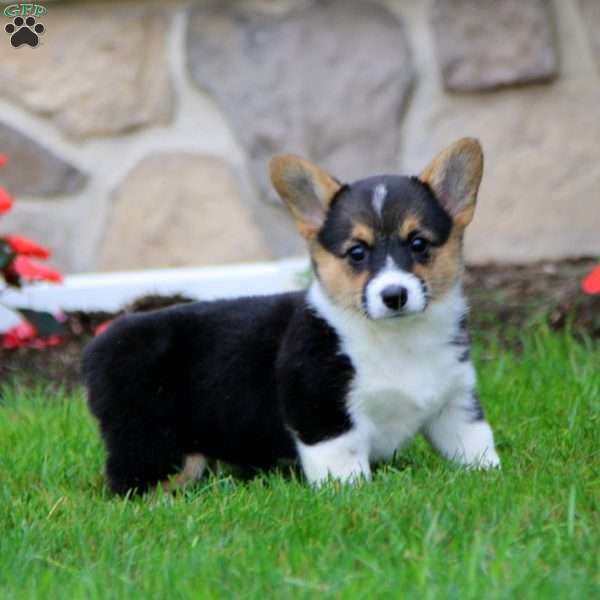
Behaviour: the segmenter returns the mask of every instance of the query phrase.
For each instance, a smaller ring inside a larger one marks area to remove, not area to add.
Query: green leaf
[[[18,312],[28,321],[36,327],[39,337],[47,337],[53,335],[64,335],[67,331],[65,325],[61,322],[53,315],[47,312],[27,309],[17,309]]]
[[[0,271],[3,270],[10,265],[15,256],[15,254],[11,247],[4,240],[0,239]]]

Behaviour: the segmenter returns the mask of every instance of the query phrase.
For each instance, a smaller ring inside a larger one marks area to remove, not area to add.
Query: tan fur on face
[[[358,273],[354,271],[347,261],[332,254],[323,248],[318,242],[313,242],[310,247],[311,256],[316,265],[319,278],[332,300],[341,308],[352,309],[363,312],[362,300],[363,290],[370,273],[366,271]]]
[[[460,228],[453,228],[449,238],[445,244],[437,248],[432,248],[431,260],[426,264],[415,263],[413,271],[427,283],[431,299],[433,301],[441,299],[452,287],[462,273],[463,268],[462,257],[462,232]]]
[[[347,243],[351,244],[352,240],[356,240],[364,242],[368,245],[372,245],[375,241],[375,233],[373,229],[367,225],[362,223],[357,223],[359,224],[355,224],[352,230],[352,239]]]
[[[417,231],[417,230],[423,232],[420,216],[416,215],[409,215],[400,223],[399,230],[399,234],[402,239],[406,240],[412,232]]]

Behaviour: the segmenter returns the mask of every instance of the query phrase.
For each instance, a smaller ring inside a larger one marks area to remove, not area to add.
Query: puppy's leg
[[[166,491],[172,491],[179,488],[184,487],[189,484],[199,480],[204,472],[207,464],[206,458],[201,454],[190,454],[185,457],[184,464],[182,470],[171,478],[162,481],[161,484],[162,488]]]
[[[331,478],[345,482],[353,482],[361,478],[370,479],[371,473],[369,461],[368,443],[364,436],[354,429],[335,438],[308,445],[298,440],[297,447],[302,467],[306,477],[311,484],[320,485]]]
[[[432,445],[444,456],[461,464],[478,468],[491,468],[500,466],[500,460],[495,449],[492,429],[485,419],[478,399],[475,393],[464,393],[456,396],[437,414],[426,423],[423,429],[425,435]]]
[[[177,432],[171,429],[162,428],[147,421],[131,421],[103,432],[108,451],[106,471],[110,487],[114,493],[123,494],[132,491],[142,493],[180,470],[183,464],[185,453],[179,442]]]

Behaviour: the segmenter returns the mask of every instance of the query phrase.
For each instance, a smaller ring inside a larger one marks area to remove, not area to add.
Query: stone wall
[[[468,236],[466,249],[469,262],[523,262],[600,253],[600,1],[588,0],[216,0],[192,2],[132,2],[51,2],[42,20],[46,29],[37,48],[12,48],[6,39],[0,40],[0,151],[10,155],[12,163],[0,172],[0,180],[19,200],[16,211],[0,221],[0,232],[15,231],[48,243],[55,251],[55,263],[70,272],[223,263],[275,258],[303,252],[303,247],[267,181],[267,159],[275,152],[290,151],[305,155],[345,180],[379,172],[417,173],[438,150],[460,136],[479,136],[486,152],[486,167],[477,216]]]

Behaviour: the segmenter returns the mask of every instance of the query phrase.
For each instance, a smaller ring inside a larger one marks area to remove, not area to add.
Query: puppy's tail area
[[[151,318],[138,314],[124,316],[117,320],[102,334],[93,340],[85,350],[82,359],[82,374],[87,387],[89,408],[98,420],[107,452],[106,473],[111,490],[120,495],[131,491],[143,493],[181,468],[184,456],[185,428],[180,421],[180,412],[174,409],[174,398],[178,392],[173,387],[173,374],[179,371],[169,362],[177,359],[176,353],[166,351],[170,344],[169,332],[157,326]]]
[[[156,331],[151,321],[143,313],[122,316],[109,326],[107,330],[88,344],[83,353],[81,365],[81,373],[88,392],[88,402],[91,412],[102,421],[118,412],[124,417],[127,412],[160,410],[160,403],[148,402],[150,398],[160,395],[165,372],[170,366],[165,359],[166,349],[169,343],[165,333]]]

